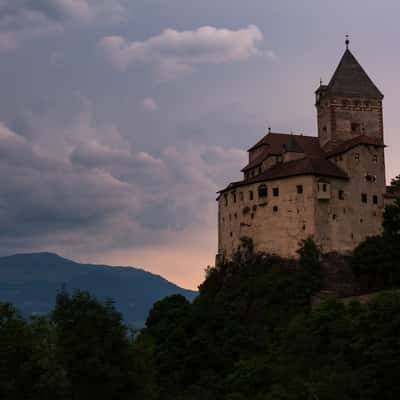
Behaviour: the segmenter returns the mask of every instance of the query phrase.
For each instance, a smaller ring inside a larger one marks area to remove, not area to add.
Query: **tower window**
[[[298,194],[302,194],[303,192],[303,186],[301,185],[297,185],[297,192]]]
[[[240,202],[241,200],[242,202],[244,198],[243,193],[244,192],[240,192],[239,195]]]
[[[338,194],[338,198],[341,200],[344,200],[345,195],[343,190],[339,190]]]
[[[378,196],[377,195],[373,195],[373,204],[377,205],[378,203]]]
[[[234,192],[232,193],[233,201],[235,204],[237,200],[236,192]]]
[[[361,199],[362,203],[367,203],[368,199],[367,201],[367,195],[366,193],[362,193],[361,195]]]
[[[253,191],[249,191],[249,200],[253,200],[254,198],[254,196]]]
[[[376,163],[378,162],[378,156],[377,155],[373,155],[373,162]]]
[[[224,198],[225,202],[225,206],[228,206],[228,197],[225,193]]]
[[[351,129],[352,133],[359,133],[360,131],[360,124],[358,123],[351,123]]]
[[[274,206],[273,208],[273,212],[278,212],[278,206]]]
[[[359,161],[360,159],[360,153],[355,153],[354,157],[355,159],[355,160]]]
[[[259,198],[266,198],[268,195],[268,189],[266,185],[262,185],[260,186],[259,186],[258,190],[258,194]]]
[[[277,187],[278,188],[273,188],[273,196],[275,197],[279,197],[279,188]]]

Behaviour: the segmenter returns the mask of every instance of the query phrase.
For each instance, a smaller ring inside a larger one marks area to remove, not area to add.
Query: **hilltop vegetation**
[[[84,292],[59,292],[54,310],[49,316],[25,320],[8,304],[0,306],[0,399],[38,399],[111,400],[116,399],[177,400],[349,400],[400,399],[400,382],[398,378],[400,359],[400,292],[396,290],[400,283],[399,275],[400,233],[399,226],[400,202],[385,210],[384,233],[361,244],[355,251],[350,264],[359,279],[366,277],[377,279],[384,290],[366,305],[354,300],[348,304],[332,299],[314,308],[310,306],[312,296],[320,290],[322,284],[320,251],[310,238],[301,244],[298,261],[252,253],[250,242],[230,261],[209,269],[193,303],[180,295],[174,295],[157,302],[150,311],[144,329],[139,332],[129,332],[111,301],[101,302]],[[377,252],[377,243],[382,246]]]

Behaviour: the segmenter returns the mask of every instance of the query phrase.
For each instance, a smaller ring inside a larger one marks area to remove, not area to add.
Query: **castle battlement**
[[[329,84],[320,86],[315,92],[318,124],[318,136],[311,136],[270,132],[248,150],[250,162],[242,169],[243,180],[231,183],[218,194],[218,255],[230,258],[240,245],[242,236],[252,238],[255,251],[261,251],[287,257],[295,256],[300,241],[312,236],[325,252],[347,253],[369,236],[380,234],[386,194],[382,94],[347,47]]]

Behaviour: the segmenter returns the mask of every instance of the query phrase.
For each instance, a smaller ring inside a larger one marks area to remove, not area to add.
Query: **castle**
[[[324,252],[347,253],[366,238],[380,233],[386,193],[383,127],[383,95],[369,77],[349,49],[349,41],[346,39],[346,49],[334,74],[328,85],[321,84],[315,92],[318,126],[318,137],[270,132],[248,150],[249,162],[242,170],[244,176],[241,181],[231,183],[218,194],[218,258],[230,258],[239,247],[244,236],[252,239],[255,251],[261,251],[286,257],[296,256],[300,240],[312,237]]]

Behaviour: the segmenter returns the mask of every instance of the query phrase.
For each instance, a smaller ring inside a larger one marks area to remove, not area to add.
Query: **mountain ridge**
[[[113,299],[117,307],[123,314],[126,322],[137,327],[142,327],[148,312],[154,302],[164,297],[174,294],[181,294],[190,300],[194,298],[197,292],[179,287],[161,276],[147,271],[143,269],[130,266],[112,266],[101,264],[80,263],[50,252],[41,252],[37,253],[21,253],[0,257],[0,302],[12,302],[24,315],[39,314],[46,314],[52,309],[57,291],[64,286],[69,290],[86,290],[90,292],[101,300],[109,298]]]

